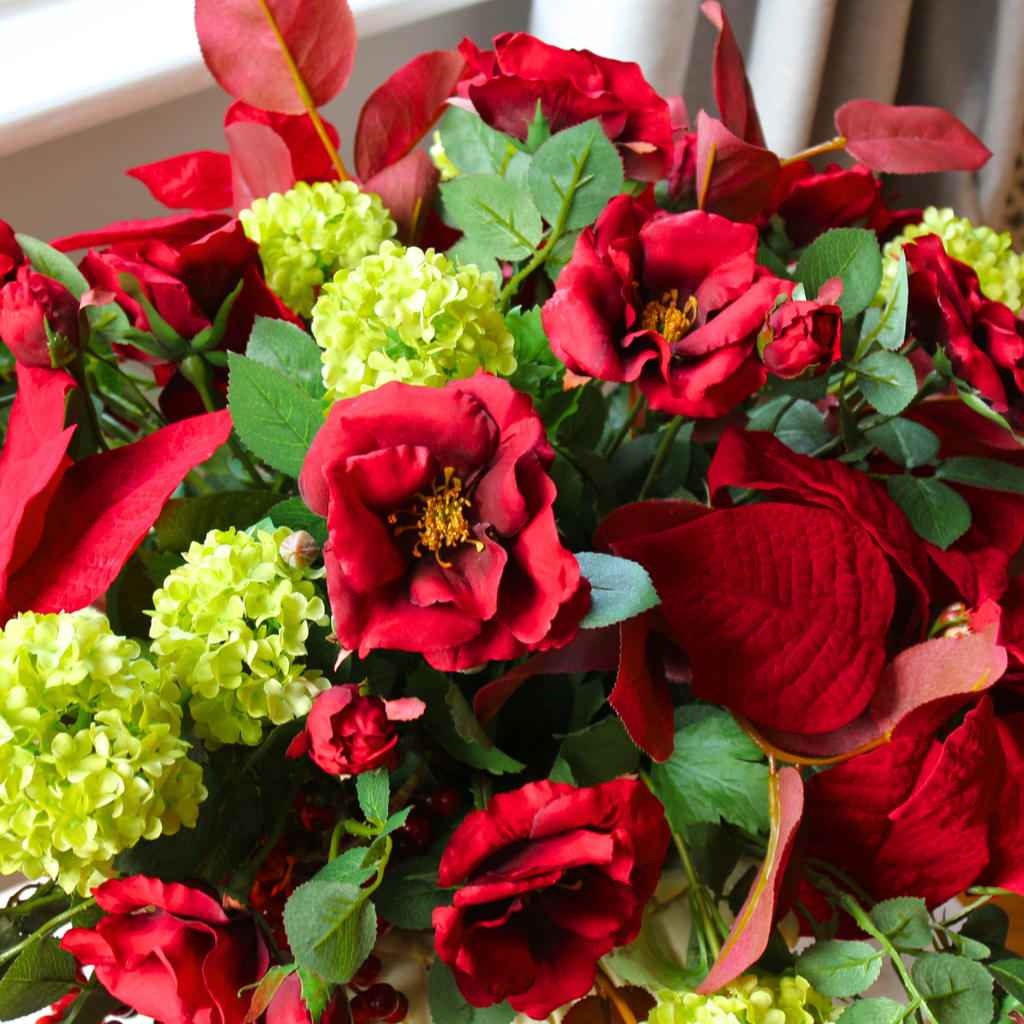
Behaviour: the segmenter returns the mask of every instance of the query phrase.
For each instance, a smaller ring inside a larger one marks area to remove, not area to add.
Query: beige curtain
[[[1024,171],[1018,167],[1024,121],[1024,0],[721,0],[743,50],[768,145],[784,157],[835,134],[831,113],[842,103],[858,97],[882,102],[941,106],[955,113],[994,152],[991,162],[977,174],[907,176],[887,182],[889,190],[903,193],[897,205],[949,204],[976,221],[1021,232],[1017,247],[1024,245]],[[715,30],[699,12],[699,0],[533,0],[531,31],[555,45],[588,48],[605,55],[638,62],[662,94],[683,93],[692,116],[700,107],[715,111],[710,75]]]

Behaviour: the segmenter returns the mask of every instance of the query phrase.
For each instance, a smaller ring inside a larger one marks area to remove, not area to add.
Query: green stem
[[[941,923],[943,927],[948,927],[951,923],[955,922],[968,915],[976,909],[990,901],[992,897],[987,893],[975,901],[963,908],[955,914],[949,917],[944,919]]]
[[[796,397],[790,397],[782,406],[768,429],[768,433],[775,434],[782,419],[785,415],[795,404],[797,400]]]
[[[328,862],[331,862],[337,858],[339,850],[341,837],[346,831],[345,827],[346,821],[342,817],[337,823],[332,833],[329,850],[328,858]]]
[[[93,403],[85,369],[83,353],[79,352],[74,361],[67,368],[76,383],[82,391],[86,410],[86,414],[90,427],[95,437],[100,450],[105,451],[109,450],[103,435],[95,407]]]
[[[609,444],[603,455],[606,460],[610,460],[618,450],[636,421],[647,406],[646,396],[641,395],[628,411],[623,423]]]
[[[636,501],[642,501],[648,498],[667,460],[676,437],[679,431],[686,421],[686,417],[681,415],[675,417],[669,425],[653,463]]]
[[[230,878],[225,888],[229,891],[247,898],[253,886],[256,874],[265,859],[273,848],[284,831],[290,809],[301,783],[301,778],[296,778],[290,787],[281,811],[272,831],[266,838],[263,846],[251,860]]]
[[[25,939],[0,953],[0,964],[11,959],[40,939],[48,936],[63,924],[71,920],[79,914],[95,905],[96,901],[94,897],[90,898],[53,918]]]
[[[721,946],[722,937],[720,937],[708,906],[707,893],[705,888],[698,876],[689,853],[688,847],[681,835],[673,831],[672,836],[675,845],[682,859],[698,909],[706,940],[711,953],[712,960],[717,959]]]
[[[89,349],[90,356],[106,366],[121,377],[126,383],[127,387],[139,408],[153,417],[160,426],[165,426],[169,422],[158,409],[147,400],[137,385],[134,378],[125,371],[116,360],[108,359],[100,355],[95,350]]]
[[[62,892],[38,897],[34,896],[27,900],[7,907],[0,908],[0,915],[9,916],[19,916],[34,913],[39,907],[67,900],[67,895]]]

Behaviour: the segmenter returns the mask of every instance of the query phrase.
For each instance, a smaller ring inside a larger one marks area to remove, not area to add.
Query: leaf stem
[[[610,460],[622,444],[633,425],[647,407],[647,401],[645,396],[641,395],[632,405],[629,409],[623,423],[609,444],[603,455],[606,460]]]
[[[808,159],[817,155],[829,152],[837,151],[845,149],[847,140],[842,136],[837,136],[826,142],[818,144],[780,161],[780,166],[786,166],[795,162]]]
[[[642,501],[648,498],[667,460],[676,437],[679,431],[686,421],[687,417],[680,415],[674,418],[668,427],[654,461],[638,495],[637,501]]]
[[[96,902],[95,897],[91,897],[81,903],[54,917],[25,939],[0,953],[0,964],[9,960],[40,939],[46,937],[63,924],[71,920],[85,910],[94,906]]]

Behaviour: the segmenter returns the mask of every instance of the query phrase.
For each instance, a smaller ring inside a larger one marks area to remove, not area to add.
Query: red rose
[[[250,915],[230,919],[216,899],[198,888],[136,876],[106,882],[93,890],[97,902],[107,913],[93,929],[74,928],[65,935],[60,944],[81,963],[94,966],[97,978],[116,999],[165,1024],[240,1024],[249,1009],[250,994],[239,995],[239,990],[257,981],[268,969],[269,957],[257,924]]]
[[[472,812],[453,835],[442,857],[438,885],[448,887],[467,881],[455,894],[453,906],[434,910],[435,944],[439,958],[451,967],[463,996],[474,1006],[485,1007],[507,999],[514,1009],[540,1021],[561,1004],[582,996],[594,985],[596,961],[616,946],[630,942],[639,932],[644,909],[656,886],[671,835],[661,805],[640,781],[620,779],[583,789],[544,780],[491,798],[485,810]]]
[[[546,471],[554,457],[530,398],[483,371],[438,390],[395,383],[335,404],[306,457],[298,484],[308,507],[327,518],[329,538],[324,551],[330,600],[337,638],[345,651],[385,648],[423,652],[430,664],[444,670],[470,668],[488,660],[511,659],[534,649],[563,646],[576,634],[578,621],[589,605],[589,585],[581,578],[575,557],[560,544],[552,510],[556,489]]]
[[[759,337],[762,360],[769,372],[785,378],[798,377],[807,370],[812,370],[811,376],[818,376],[841,357],[842,314],[839,306],[811,301],[790,301],[782,304],[769,315],[765,331]]]
[[[39,368],[56,368],[68,365],[77,355],[80,345],[78,317],[79,302],[63,284],[51,278],[33,271],[27,265],[19,267],[15,279],[0,287],[0,338],[23,365]]]
[[[0,220],[0,284],[3,284],[16,268],[24,264],[24,255],[12,229],[6,222]]]
[[[554,352],[573,373],[609,381],[636,381],[653,408],[675,414],[710,417],[724,414],[753,393],[766,381],[766,371],[755,350],[756,337],[778,294],[792,292],[792,283],[777,279],[756,264],[757,228],[699,211],[653,216],[627,195],[613,199],[592,228],[586,229],[577,241],[573,257],[559,276],[555,294],[542,309],[543,324]]]
[[[481,51],[467,38],[458,46],[474,75],[458,85],[460,95],[469,99],[486,124],[525,141],[529,124],[536,119],[538,100],[553,133],[598,117],[606,134],[619,148],[628,178],[654,182],[665,176],[671,166],[673,150],[673,127],[668,105],[645,79],[638,64],[604,58],[585,50],[566,50],[545,43],[523,32],[505,33],[494,38],[494,51]]]
[[[301,981],[298,973],[293,972],[287,976],[277,989],[266,1010],[265,1024],[312,1024],[312,1019],[308,1009],[301,998]],[[336,986],[319,1019],[318,1024],[349,1024],[349,1015],[345,995],[344,986]]]

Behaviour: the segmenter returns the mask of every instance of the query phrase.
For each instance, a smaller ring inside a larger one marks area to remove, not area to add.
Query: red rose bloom
[[[544,780],[491,798],[485,810],[470,813],[451,839],[440,862],[439,885],[446,888],[467,881],[455,894],[453,906],[434,910],[435,944],[439,958],[451,967],[462,995],[474,1006],[485,1007],[507,999],[514,1009],[540,1021],[561,1004],[582,996],[593,986],[597,959],[638,935],[645,906],[657,883],[670,838],[663,807],[640,781],[620,779],[583,789]]]
[[[240,1024],[249,1009],[250,994],[239,995],[239,990],[257,981],[268,969],[269,957],[257,924],[250,915],[230,919],[216,899],[200,889],[176,883],[166,883],[140,876],[106,882],[94,889],[95,900],[108,913],[92,929],[74,928],[65,935],[60,944],[82,964],[94,966],[99,981],[117,999],[142,1014],[169,1024]]]
[[[762,359],[769,372],[785,378],[797,377],[811,369],[811,376],[818,376],[841,357],[842,314],[839,306],[811,301],[790,301],[784,303],[769,315],[766,328],[759,338]]]
[[[791,293],[794,284],[777,279],[756,264],[757,228],[700,211],[652,216],[629,196],[613,198],[596,223],[579,237],[572,259],[559,276],[555,294],[542,309],[543,324],[554,352],[573,373],[609,381],[636,381],[652,408],[675,414],[708,417],[723,415],[757,390],[767,378],[754,344],[777,295]]]
[[[487,125],[525,141],[529,124],[536,119],[538,101],[553,133],[598,117],[606,134],[618,146],[628,178],[654,182],[667,175],[673,156],[673,128],[668,103],[646,82],[639,65],[605,58],[584,50],[565,50],[543,42],[523,32],[495,36],[493,51],[481,51],[467,37],[459,46],[472,75],[458,85],[459,95],[468,98]]]
[[[75,358],[80,346],[78,316],[79,302],[63,284],[26,266],[20,266],[14,279],[0,288],[0,338],[20,362],[27,366],[39,368],[56,368],[67,365]]]
[[[307,454],[298,485],[308,507],[327,518],[329,538],[324,550],[329,594],[336,636],[345,651],[384,648],[423,652],[430,664],[443,670],[460,669],[570,642],[589,603],[589,585],[581,578],[576,560],[559,542],[552,509],[556,489],[546,471],[554,457],[530,398],[514,390],[509,384],[481,371],[472,379],[452,381],[441,390],[394,383],[335,404]]]

